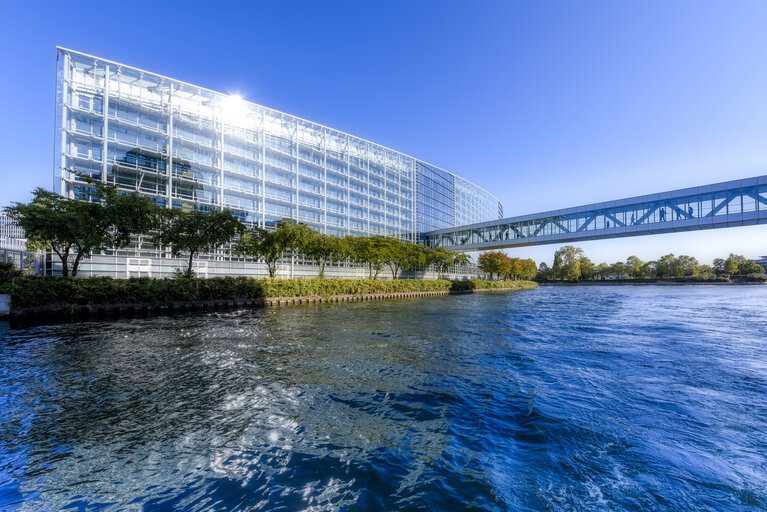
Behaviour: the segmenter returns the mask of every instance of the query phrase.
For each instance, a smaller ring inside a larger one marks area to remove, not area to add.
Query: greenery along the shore
[[[510,257],[499,251],[483,252],[478,259],[478,265],[481,270],[489,274],[491,279],[495,276],[501,277],[505,279],[519,279],[528,280],[536,277],[537,269],[535,263],[532,259],[522,259]]]
[[[120,194],[115,187],[84,178],[85,197],[75,201],[38,187],[30,203],[16,203],[4,210],[25,230],[32,249],[50,248],[61,261],[63,276],[76,276],[82,260],[89,258],[92,252],[126,247],[138,236],[158,246],[168,248],[174,256],[184,255],[187,259],[186,269],[180,272],[184,277],[193,277],[193,261],[200,254],[223,248],[245,258],[266,263],[270,277],[276,277],[278,262],[284,253],[313,260],[319,267],[319,277],[323,277],[326,264],[347,260],[367,264],[370,279],[377,279],[382,269],[387,266],[394,280],[403,272],[413,268],[434,268],[438,274],[446,273],[450,267],[467,265],[470,257],[442,248],[430,248],[383,236],[363,237],[339,237],[323,234],[289,220],[282,221],[272,231],[257,227],[247,228],[230,210],[204,212],[160,208],[146,198],[133,194]]]
[[[444,291],[461,291],[479,289],[516,289],[521,290],[535,288],[536,284],[529,281],[485,281],[477,279],[463,281],[435,280],[396,280],[387,281],[363,279],[256,279],[241,277],[231,277],[200,279],[179,278],[169,279],[133,278],[129,279],[53,277],[16,278],[14,283],[0,284],[0,293],[10,293],[13,309],[46,306],[63,309],[71,306],[103,304],[167,304],[196,301],[248,299],[275,297],[326,297],[342,295]]]
[[[666,279],[670,278],[698,280],[726,280],[732,277],[743,277],[757,281],[767,281],[763,267],[740,255],[730,254],[728,258],[716,258],[711,266],[700,264],[696,258],[685,255],[675,256],[671,254],[663,256],[656,261],[643,262],[635,256],[628,257],[625,262],[595,264],[586,257],[582,249],[574,246],[565,246],[555,251],[553,265],[550,269],[546,263],[541,263],[536,277],[537,281],[564,280],[573,281],[603,279]]]

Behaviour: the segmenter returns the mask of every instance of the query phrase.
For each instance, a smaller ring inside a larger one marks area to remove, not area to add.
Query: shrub
[[[0,262],[0,284],[9,283],[15,278],[21,277],[22,273],[12,262]]]

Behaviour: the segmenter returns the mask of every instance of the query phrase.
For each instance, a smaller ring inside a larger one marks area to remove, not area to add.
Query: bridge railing
[[[767,222],[767,176],[701,187],[554,211],[427,233],[424,238],[427,245],[457,249],[464,248],[483,248],[554,243],[565,241],[637,235],[762,223]]]

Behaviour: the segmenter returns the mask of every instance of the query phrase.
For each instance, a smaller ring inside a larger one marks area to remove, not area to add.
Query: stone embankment
[[[64,308],[53,306],[30,307],[11,311],[9,305],[9,295],[0,295],[0,308],[6,303],[6,309],[0,309],[0,318],[4,317],[22,321],[65,320],[87,321],[112,318],[150,316],[161,314],[279,306],[290,305],[381,300],[388,299],[415,298],[485,293],[522,291],[529,288],[509,288],[481,289],[454,291],[447,290],[439,291],[363,294],[348,295],[289,297],[275,297],[251,299],[239,299],[183,302],[159,305],[155,304],[100,304],[71,306]]]

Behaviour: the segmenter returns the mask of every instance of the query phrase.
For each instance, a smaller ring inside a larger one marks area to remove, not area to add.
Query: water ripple
[[[502,510],[764,510],[767,500],[767,287],[688,287],[543,288],[523,293],[325,305],[12,329],[0,323],[0,509],[5,510]]]

